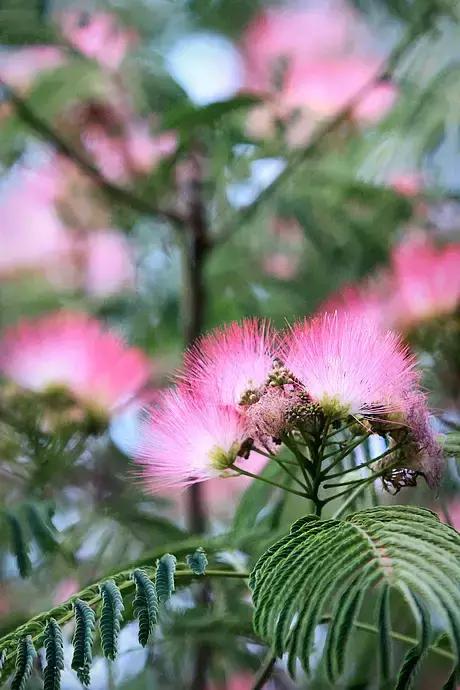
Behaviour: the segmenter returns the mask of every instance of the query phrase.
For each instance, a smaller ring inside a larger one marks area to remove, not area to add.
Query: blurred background
[[[87,584],[134,562],[150,562],[166,551],[182,554],[195,533],[205,533],[202,544],[214,544],[214,561],[248,568],[269,542],[305,510],[294,498],[281,503],[276,490],[255,488],[242,479],[207,483],[192,491],[151,496],[137,480],[132,458],[141,405],[152,401],[180,363],[184,347],[208,329],[249,315],[269,318],[281,329],[289,321],[329,308],[349,309],[401,332],[418,354],[438,431],[459,430],[460,323],[460,9],[456,0],[383,0],[276,2],[257,0],[120,0],[88,3],[41,0],[1,0],[0,9],[0,630],[4,633],[32,615],[64,600]],[[122,628],[120,657],[111,665],[96,652],[91,688],[191,688],[197,690],[249,690],[265,649],[252,634],[250,601],[243,585],[217,586],[207,606],[194,608],[195,588],[182,590],[173,600],[154,643],[143,650],[137,643],[137,622]],[[437,496],[424,485],[402,491],[395,500],[429,506],[460,528],[459,478],[454,460],[447,459],[444,480]],[[357,637],[354,661],[341,688],[374,688],[368,661],[372,641],[364,633]],[[279,666],[270,682],[272,688],[327,688],[321,677],[293,684]],[[446,669],[434,661],[420,680],[420,688],[440,688]],[[62,680],[64,690],[82,687],[67,664]],[[62,379],[65,391],[47,385]],[[39,688],[39,666],[30,685]]]

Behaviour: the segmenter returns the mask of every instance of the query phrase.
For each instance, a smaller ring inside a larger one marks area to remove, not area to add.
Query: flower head
[[[183,388],[165,390],[155,406],[145,409],[140,431],[140,440],[135,453],[138,462],[143,465],[143,477],[152,488],[158,488],[170,486],[184,486],[200,481],[217,477],[227,468],[233,464],[246,437],[245,426],[242,417],[234,407],[219,405],[194,395]]]
[[[360,317],[350,314],[340,314],[336,312],[324,314],[310,321],[304,321],[295,325],[285,339],[283,360],[286,367],[304,386],[314,402],[318,402],[324,410],[332,414],[372,414],[401,409],[408,393],[416,387],[417,377],[414,371],[414,361],[395,333],[381,331],[373,322],[365,323]]]
[[[257,392],[266,382],[273,365],[275,353],[275,337],[268,324],[254,319],[247,319],[240,324],[233,323],[204,337],[186,353],[184,371],[182,375],[184,382],[190,389],[223,405],[237,405],[246,401],[248,397]]]
[[[84,313],[62,311],[33,320],[25,320],[5,330],[0,340],[0,372],[23,388],[38,392],[46,392],[53,389],[63,389],[86,406],[105,415],[134,395],[149,377],[150,367],[148,360],[140,350],[126,346],[119,337],[104,328],[100,322]]]
[[[407,329],[413,325],[454,311],[460,303],[460,244],[452,244],[441,247],[436,246],[420,233],[413,233],[393,251],[392,262],[392,299],[390,303],[390,317],[396,326]]]

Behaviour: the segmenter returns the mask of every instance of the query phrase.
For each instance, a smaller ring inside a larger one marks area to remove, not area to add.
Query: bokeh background
[[[100,3],[1,0],[0,11],[0,621],[1,632],[68,597],[83,586],[133,561],[151,560],[202,531],[214,538],[231,531],[215,558],[233,565],[249,565],[278,529],[284,530],[304,509],[291,499],[281,507],[275,490],[253,490],[237,502],[249,485],[243,480],[210,482],[193,491],[151,496],[136,478],[132,457],[142,404],[152,401],[180,363],[184,347],[208,329],[249,315],[269,318],[278,326],[326,308],[350,309],[400,331],[418,354],[438,431],[458,430],[460,363],[460,11],[456,0],[373,0],[272,3],[255,0],[122,0]],[[218,587],[204,609],[195,607],[193,587],[176,596],[152,646],[139,648],[135,622],[122,628],[120,657],[113,665],[97,656],[91,688],[194,688],[204,690],[248,690],[264,650],[251,633],[251,608],[243,587]],[[403,491],[396,500],[427,505],[460,528],[459,477],[448,446],[443,484],[436,495],[423,484]],[[84,336],[92,319],[143,354],[140,379],[114,349],[100,342],[84,361],[71,344]],[[90,358],[92,368],[72,401],[41,384],[58,366],[70,380]],[[362,634],[344,688],[375,688],[368,666],[369,638]],[[101,378],[117,382],[121,390],[96,406],[90,403]],[[445,670],[433,663],[420,680],[423,689],[439,687]],[[271,680],[272,688],[294,688],[280,666]],[[63,314],[78,323],[66,338],[56,326]],[[63,678],[64,690],[81,687],[67,665]],[[320,676],[308,684],[300,678],[295,687],[326,688]],[[16,363],[26,351],[28,371]],[[39,667],[30,684],[39,688]],[[254,524],[262,530],[251,541]]]

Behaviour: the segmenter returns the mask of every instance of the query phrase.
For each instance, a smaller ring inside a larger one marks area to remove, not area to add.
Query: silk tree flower
[[[252,395],[257,398],[258,391],[264,386],[271,371],[276,353],[276,338],[267,322],[260,322],[255,319],[247,319],[240,324],[235,322],[222,329],[218,329],[198,341],[185,355],[184,369],[180,376],[187,386],[199,395],[224,405],[236,406],[250,401]]]
[[[143,467],[141,473],[144,480],[151,489],[156,490],[168,487],[182,487],[198,482],[221,476],[236,460],[247,436],[243,417],[234,407],[221,405],[194,394],[182,387],[177,389],[170,389],[162,393],[156,406],[145,409],[135,455],[137,460]]]
[[[247,76],[245,90],[261,94],[265,99],[265,104],[256,107],[249,116],[248,127],[251,134],[258,137],[273,136],[276,132],[276,124],[280,122],[285,126],[287,142],[294,147],[308,142],[318,120],[336,115],[356,99],[350,109],[349,118],[356,123],[364,125],[374,124],[387,114],[397,98],[397,89],[392,83],[377,80],[383,60],[377,55],[361,49],[364,37],[370,38],[358,15],[343,2],[333,2],[327,7],[304,7],[300,5],[270,10],[260,15],[249,25],[242,43],[242,51],[245,57]]]
[[[422,233],[413,233],[393,251],[391,263],[392,289],[392,298],[390,304],[390,320],[399,328],[406,330],[432,319],[454,312],[460,303],[460,243],[437,246]]]
[[[147,357],[137,348],[128,347],[117,335],[105,329],[99,321],[83,313],[60,311],[36,319],[24,320],[4,331],[0,340],[0,373],[21,387],[39,393],[45,393],[57,390],[65,391],[85,407],[101,416],[106,417],[130,399],[149,380],[150,366]]]
[[[131,248],[125,236],[120,232],[108,229],[87,232],[79,255],[83,259],[82,276],[82,286],[87,294],[98,299],[103,299],[120,292],[125,289],[130,289],[134,288],[135,270]]]
[[[0,52],[0,78],[8,85],[22,92],[27,90],[32,84],[35,79],[45,72],[54,70],[65,62],[65,58],[62,50],[56,46],[46,45],[36,45],[19,48],[2,49]]]
[[[333,415],[362,414],[376,415],[403,409],[405,400],[410,392],[417,388],[417,375],[414,369],[414,360],[396,335],[389,331],[382,331],[372,322],[366,322],[357,315],[335,313],[322,314],[310,321],[306,320],[295,325],[285,338],[282,357],[285,367],[298,379],[314,402],[319,403],[323,410]]]
[[[84,55],[97,61],[100,65],[109,70],[114,71],[119,68],[128,51],[135,43],[137,39],[136,33],[132,30],[123,28],[118,22],[115,16],[109,13],[101,12],[92,13],[81,11],[69,11],[63,13],[60,18],[60,24],[64,37],[78,50]]]
[[[11,277],[20,273],[41,271],[65,259],[71,251],[71,246],[66,229],[58,215],[55,204],[61,190],[61,184],[49,163],[45,163],[28,170],[25,166],[18,169],[7,181],[0,194],[0,212],[1,216],[0,231],[0,277]]]

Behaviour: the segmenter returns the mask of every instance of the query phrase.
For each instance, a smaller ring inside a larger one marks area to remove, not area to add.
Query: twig
[[[262,690],[266,682],[269,678],[272,672],[274,666],[276,662],[276,655],[275,657],[270,649],[261,665],[255,678],[252,690]]]
[[[28,103],[10,86],[0,77],[0,85],[6,93],[22,121],[43,139],[52,144],[57,151],[78,166],[82,172],[88,176],[105,194],[114,200],[143,214],[160,217],[177,226],[182,226],[185,222],[181,215],[172,210],[158,208],[152,205],[150,201],[138,196],[128,189],[115,184],[104,177],[96,167],[57,132],[54,128],[38,115]]]

